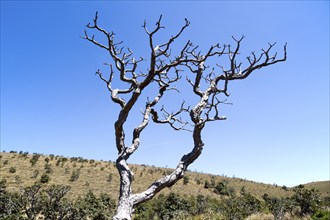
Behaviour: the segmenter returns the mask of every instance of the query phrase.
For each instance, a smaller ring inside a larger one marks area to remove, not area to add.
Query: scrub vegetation
[[[114,163],[110,161],[98,161],[75,157],[70,158],[52,155],[30,154],[26,152],[17,152],[13,151],[9,153],[1,152],[0,205],[0,219],[110,219],[115,214],[117,204],[119,176]],[[136,207],[133,219],[189,219],[193,220],[208,219],[329,219],[330,198],[329,193],[329,181],[316,182],[291,188],[289,187],[259,183],[239,178],[231,178],[224,176],[206,174],[189,171],[184,178],[171,187],[166,189],[153,199]],[[138,190],[147,186],[152,179],[163,176],[172,171],[172,169],[143,165],[131,165],[136,175],[140,177],[135,186]],[[15,172],[12,172],[12,167],[15,167]]]

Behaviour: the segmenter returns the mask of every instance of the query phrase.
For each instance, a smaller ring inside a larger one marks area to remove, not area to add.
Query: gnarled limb
[[[226,120],[226,116],[220,116],[220,105],[226,103],[220,99],[220,95],[229,96],[228,89],[228,83],[233,80],[244,79],[256,70],[286,60],[286,44],[284,48],[284,56],[281,60],[276,58],[277,54],[271,55],[271,50],[275,44],[271,44],[258,55],[253,52],[247,59],[248,64],[244,69],[242,62],[238,62],[240,46],[244,36],[238,39],[232,37],[236,44],[233,50],[230,45],[221,46],[218,44],[212,45],[203,55],[192,42],[187,41],[176,56],[171,55],[171,48],[175,40],[180,37],[190,23],[187,19],[179,31],[164,43],[156,44],[154,37],[163,27],[161,23],[162,15],[158,20],[153,30],[149,32],[145,21],[143,27],[148,36],[150,57],[148,70],[139,70],[139,63],[147,60],[141,57],[137,60],[132,51],[121,46],[123,41],[115,42],[114,33],[108,32],[98,25],[98,13],[96,13],[93,23],[86,26],[89,30],[93,30],[105,37],[105,44],[96,40],[94,35],[90,36],[86,30],[83,38],[97,46],[108,51],[112,64],[105,64],[110,67],[109,77],[105,77],[99,69],[96,74],[106,85],[112,101],[119,105],[120,109],[117,120],[114,124],[115,130],[116,145],[118,152],[116,164],[120,177],[120,190],[117,211],[113,219],[131,219],[135,206],[152,198],[161,190],[174,184],[183,176],[188,166],[196,160],[203,150],[202,131],[208,121]],[[169,125],[175,130],[187,130],[188,120],[191,122],[194,145],[189,153],[183,155],[174,171],[151,184],[145,191],[133,194],[131,187],[134,175],[126,162],[139,147],[142,133],[151,120],[156,123]],[[195,75],[193,81],[187,75],[187,79],[192,88],[193,93],[199,97],[199,101],[191,108],[185,108],[183,103],[177,111],[170,112],[163,106],[158,112],[156,106],[164,96],[165,92],[172,90],[178,91],[174,84],[181,80],[183,69]],[[153,84],[159,87],[157,93],[151,101],[148,100],[143,111],[141,122],[132,131],[132,140],[130,144],[126,145],[124,126],[132,109],[140,98],[143,90]],[[226,68],[220,65],[220,73],[213,68],[211,72],[207,74],[205,72],[207,68],[205,64],[210,57],[228,56],[230,66]],[[113,88],[114,80],[124,81],[124,88]],[[163,117],[158,116],[161,111]],[[206,85],[202,86],[204,80]]]
[[[133,178],[133,173],[128,166],[127,161],[132,154],[137,150],[140,144],[140,134],[149,123],[149,119],[153,111],[153,108],[163,96],[164,92],[172,89],[171,84],[179,80],[179,70],[175,68],[185,62],[194,61],[199,62],[194,58],[188,58],[186,55],[189,48],[190,42],[185,45],[176,58],[172,60],[170,54],[170,48],[174,40],[178,38],[190,23],[186,20],[183,26],[176,35],[172,36],[166,43],[154,48],[154,35],[162,28],[161,23],[161,16],[159,19],[154,30],[150,32],[148,31],[145,22],[144,27],[149,38],[150,54],[150,66],[146,73],[137,73],[138,66],[139,62],[146,60],[143,57],[137,60],[133,57],[133,53],[130,49],[124,50],[124,47],[118,47],[124,42],[115,43],[114,37],[115,33],[106,31],[98,25],[98,14],[96,13],[93,23],[87,25],[87,29],[95,30],[105,37],[107,44],[103,44],[97,41],[94,35],[90,36],[85,30],[85,39],[102,48],[108,51],[113,64],[107,64],[110,68],[110,72],[108,80],[104,77],[99,69],[96,73],[102,81],[106,83],[107,87],[110,92],[112,101],[118,104],[121,108],[115,126],[116,145],[118,150],[118,157],[116,164],[121,179],[120,192],[117,212],[113,219],[130,219],[133,211],[133,205],[131,197],[132,194],[131,185]],[[151,101],[146,104],[142,121],[133,131],[133,138],[132,143],[129,147],[125,143],[125,132],[123,128],[131,110],[141,95],[144,89],[153,83],[157,83],[159,87],[158,95]],[[114,89],[112,84],[114,76],[119,76],[116,78],[128,84],[127,88],[121,89]],[[122,94],[131,95],[126,101],[121,95]],[[170,77],[170,72],[174,69],[175,77]]]
[[[193,87],[193,92],[201,98],[194,108],[190,110],[190,118],[194,125],[193,134],[194,146],[191,152],[183,156],[176,168],[172,173],[161,178],[152,183],[146,191],[132,195],[134,205],[137,205],[151,199],[161,190],[174,184],[182,178],[188,166],[198,158],[202,151],[204,144],[201,137],[201,133],[206,123],[211,121],[226,120],[226,116],[219,116],[218,106],[226,102],[218,100],[217,96],[222,93],[228,96],[227,89],[228,80],[238,79],[235,76],[237,68],[235,56],[239,53],[239,44],[243,38],[237,41],[237,46],[234,52],[230,57],[231,70],[230,68],[231,77],[227,76],[230,74],[226,71],[224,71],[223,75],[215,76],[213,79],[209,74],[207,82],[209,83],[207,88],[203,91],[200,90],[201,79],[204,74],[205,67],[204,63],[203,56],[198,60],[203,60],[203,62],[199,63],[198,67],[195,71],[192,66],[187,64],[186,65],[196,76],[194,82],[188,79],[188,81]],[[157,112],[152,111],[153,121],[157,123],[166,123],[173,127],[174,121],[177,121],[175,117],[180,113],[188,110],[182,107],[176,114],[166,114],[165,119],[160,120]],[[225,76],[224,81],[225,81],[224,88],[220,89],[218,87],[219,80],[222,80],[222,76]],[[286,60],[286,45],[284,48],[285,54],[283,59],[279,60],[272,60],[273,63],[284,61]],[[265,59],[263,66],[272,65],[267,63],[269,59]],[[268,55],[270,48],[267,50],[262,50]],[[214,117],[210,116],[212,110],[214,110]],[[222,50],[220,55],[224,54]],[[202,117],[204,112],[204,117]]]

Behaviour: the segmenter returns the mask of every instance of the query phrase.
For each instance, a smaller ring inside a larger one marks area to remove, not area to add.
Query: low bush
[[[330,212],[327,210],[320,210],[316,212],[312,217],[313,220],[329,220],[330,218]]]
[[[80,170],[78,169],[73,169],[70,177],[70,181],[73,182],[79,179],[80,174]]]
[[[45,173],[41,175],[40,179],[40,183],[48,183],[50,180],[50,176],[47,174]]]
[[[10,173],[15,173],[16,172],[16,168],[14,167],[10,167],[9,170]]]

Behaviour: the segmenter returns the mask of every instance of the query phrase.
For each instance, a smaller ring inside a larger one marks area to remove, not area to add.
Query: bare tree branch
[[[232,54],[229,48],[229,53],[228,51],[231,67],[230,71],[226,71],[222,68],[224,74],[213,78],[208,77],[209,87],[204,91],[200,91],[200,84],[205,68],[204,64],[205,56],[201,56],[199,60],[204,60],[198,64],[198,69],[194,70],[192,65],[196,66],[196,63],[186,64],[189,70],[196,75],[194,82],[188,79],[188,81],[193,87],[194,93],[200,97],[200,100],[194,108],[190,110],[190,115],[191,119],[194,124],[194,128],[193,137],[195,145],[192,151],[188,154],[182,157],[176,169],[170,174],[159,179],[152,183],[148,189],[143,192],[135,194],[132,197],[135,206],[150,199],[163,189],[172,185],[183,177],[184,173],[189,165],[200,155],[204,145],[201,138],[201,132],[206,122],[221,120],[225,120],[226,116],[219,116],[219,104],[231,104],[224,101],[220,101],[216,96],[223,93],[228,97],[227,88],[229,79],[230,80],[238,79],[238,74],[242,74],[235,71],[241,66],[241,62],[237,67],[236,57],[239,52],[240,43],[244,37],[243,35],[239,40],[233,39],[238,43],[235,50]],[[276,56],[269,58],[269,51],[273,45],[271,45],[267,50],[263,50],[266,59],[262,64],[256,65],[259,68],[273,64],[277,62],[281,62],[286,60],[286,44],[284,48],[285,54],[283,59],[279,60],[275,60]],[[172,125],[173,121],[171,121],[173,114],[167,114],[168,117],[164,120],[159,120],[158,113],[152,110],[153,120],[157,123],[167,123]],[[255,65],[259,62],[260,58],[255,58],[248,68],[257,69]],[[224,89],[218,89],[217,86],[220,80],[225,80]],[[206,117],[203,120],[202,115],[203,110]],[[211,116],[212,109],[214,112],[214,116]],[[217,54],[224,54],[223,51]],[[208,54],[212,54],[209,51]],[[272,62],[268,61],[272,59]],[[182,112],[183,108],[181,108]]]
[[[277,53],[271,53],[275,43],[269,44],[267,48],[261,50],[260,54],[253,52],[246,58],[247,66],[243,67],[243,63],[238,60],[240,48],[244,35],[237,39],[232,37],[235,43],[234,47],[227,45],[214,44],[204,53],[198,50],[198,46],[193,45],[190,39],[186,42],[176,56],[172,54],[171,46],[183,33],[190,23],[187,19],[175,35],[171,36],[165,43],[156,44],[154,37],[161,29],[166,28],[162,24],[162,15],[157,21],[153,30],[149,31],[145,20],[143,27],[148,37],[150,57],[147,70],[139,70],[141,61],[148,61],[140,56],[137,60],[132,50],[123,46],[123,41],[115,42],[115,33],[106,31],[98,25],[98,13],[96,12],[93,22],[86,26],[88,30],[96,32],[106,40],[105,44],[97,41],[95,35],[90,35],[85,29],[83,38],[108,52],[112,62],[106,65],[110,68],[109,77],[105,77],[99,69],[96,74],[106,85],[110,93],[112,101],[120,106],[118,117],[114,124],[116,143],[118,154],[116,164],[120,177],[120,189],[117,212],[113,220],[125,219],[130,220],[135,206],[152,198],[161,190],[174,184],[184,175],[188,166],[196,160],[202,152],[204,145],[201,134],[207,122],[225,120],[226,116],[221,116],[221,104],[229,104],[221,96],[229,96],[228,85],[230,81],[247,78],[255,70],[287,60],[287,47],[285,43],[283,58],[277,59]],[[152,183],[145,191],[133,194],[131,186],[133,179],[133,173],[126,162],[134,152],[139,148],[141,135],[151,120],[156,123],[168,125],[175,130],[187,130],[186,125],[191,124],[194,146],[190,152],[182,156],[176,168],[172,173],[161,178]],[[165,93],[171,90],[179,91],[175,85],[181,81],[184,69],[194,77],[186,76],[187,81],[192,87],[192,91],[199,99],[192,109],[184,107],[185,101],[176,111],[170,112],[164,106],[158,110],[157,106]],[[159,87],[153,99],[147,102],[142,113],[142,120],[132,131],[132,139],[129,145],[124,144],[126,140],[124,127],[129,115],[146,88],[153,84]],[[207,63],[211,57],[227,57],[228,54],[228,67],[218,64],[219,70],[212,67],[210,72],[205,72],[208,68]],[[116,79],[124,83],[124,88],[113,88]]]
[[[160,119],[157,111],[154,109],[151,110],[152,118],[155,123],[164,124],[169,124],[173,129],[177,131],[182,130],[189,130],[184,127],[189,123],[187,121],[183,121],[181,117],[177,117],[183,112],[187,112],[189,110],[186,108],[184,108],[184,102],[183,102],[179,110],[175,112],[170,113],[165,110],[164,106],[162,107],[160,111],[163,113],[164,119]]]

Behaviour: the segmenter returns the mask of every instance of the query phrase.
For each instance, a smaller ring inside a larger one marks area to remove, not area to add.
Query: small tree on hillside
[[[272,56],[271,51],[275,44],[270,44],[259,53],[252,52],[244,64],[238,60],[241,43],[244,37],[233,38],[235,46],[217,44],[210,46],[206,52],[201,52],[189,39],[175,54],[172,52],[173,42],[178,39],[190,23],[186,18],[184,24],[178,32],[163,43],[156,44],[155,36],[163,27],[161,23],[161,15],[153,30],[149,31],[145,21],[143,26],[148,38],[149,59],[134,57],[134,53],[128,48],[122,47],[122,42],[115,41],[115,34],[100,27],[98,23],[98,13],[91,23],[87,25],[87,29],[94,31],[104,37],[106,43],[96,40],[95,36],[90,34],[85,30],[84,39],[107,51],[112,63],[106,64],[111,72],[106,77],[100,69],[96,73],[105,84],[110,93],[111,100],[120,107],[117,119],[114,124],[116,144],[118,155],[116,164],[120,177],[120,192],[117,211],[113,219],[131,219],[135,206],[152,198],[161,190],[174,184],[183,176],[188,166],[198,158],[202,151],[204,144],[202,140],[202,131],[207,122],[225,120],[225,116],[220,116],[219,107],[225,102],[220,99],[220,95],[229,97],[228,86],[229,81],[245,79],[254,71],[286,60],[286,47],[285,45],[283,58],[277,59],[277,52]],[[156,123],[169,125],[175,130],[188,130],[187,125],[191,127],[194,144],[190,153],[184,154],[173,172],[155,181],[143,192],[133,193],[132,188],[133,174],[127,162],[130,157],[139,147],[142,133],[151,120]],[[188,108],[184,101],[177,110],[171,112],[164,106],[158,107],[160,100],[164,99],[165,93],[174,90],[178,91],[178,83],[184,82],[185,77],[192,90],[192,95],[196,95],[199,100]],[[137,104],[147,88],[155,88],[153,97],[146,99],[146,103],[142,112],[141,123],[131,130],[132,134],[132,139],[129,145],[126,140],[124,126],[130,114],[134,108],[141,108]],[[212,58],[219,61],[214,69],[208,67],[208,61]],[[113,84],[118,80],[122,82],[123,88],[115,88]],[[147,62],[147,68],[143,69],[143,63]],[[225,57],[226,62],[219,63]]]

